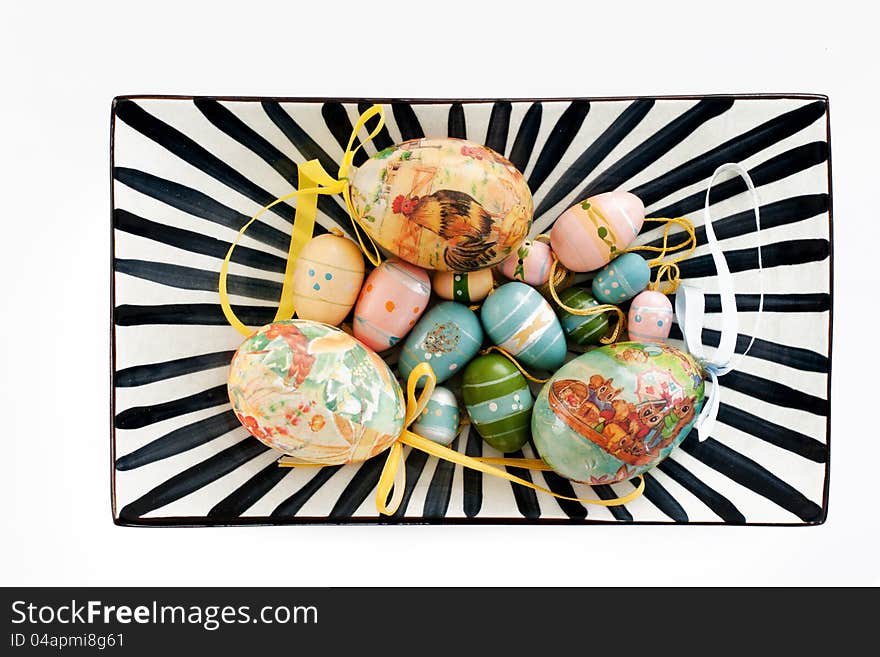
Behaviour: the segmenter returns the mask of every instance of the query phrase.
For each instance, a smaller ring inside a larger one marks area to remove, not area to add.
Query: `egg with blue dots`
[[[671,328],[673,316],[673,310],[671,302],[665,294],[655,290],[644,290],[633,299],[628,315],[628,324],[627,329],[631,340],[641,342],[665,342],[669,335]]]
[[[364,277],[364,263],[360,248],[351,240],[341,236],[328,233],[316,237],[307,242],[300,252],[295,265],[293,277],[293,297],[297,318],[316,321],[336,326],[341,323],[351,310],[359,294]]]
[[[509,359],[497,353],[489,353],[476,358],[467,365],[462,378],[462,396],[473,427],[489,445],[504,453],[516,451],[528,441],[530,434],[531,411],[533,399],[526,379]]]
[[[466,304],[482,301],[490,293],[494,286],[494,279],[491,269],[484,269],[471,272],[452,272],[444,271],[435,273],[433,277],[433,289],[438,296],[443,299],[455,301]]]
[[[458,433],[460,422],[460,413],[456,396],[448,389],[441,386],[436,386],[424,410],[411,426],[413,432],[439,444],[448,445],[452,442]]]
[[[641,256],[635,253],[625,253],[612,261],[596,274],[592,283],[592,289],[593,295],[599,302],[609,304],[618,304],[633,298],[647,287],[650,277],[650,268],[646,260]]]

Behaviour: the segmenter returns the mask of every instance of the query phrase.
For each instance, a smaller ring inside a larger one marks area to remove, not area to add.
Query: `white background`
[[[431,2],[151,2],[6,3],[0,27],[0,234],[2,421],[0,436],[0,585],[611,585],[880,584],[880,488],[875,483],[878,450],[875,324],[877,273],[878,202],[878,51],[875,19],[861,2],[497,2],[438,0]],[[357,526],[172,529],[120,528],[111,523],[109,496],[109,116],[112,97],[128,93],[409,97],[540,97],[743,92],[816,92],[830,95],[833,131],[835,294],[831,515],[825,526],[800,528],[725,527]]]

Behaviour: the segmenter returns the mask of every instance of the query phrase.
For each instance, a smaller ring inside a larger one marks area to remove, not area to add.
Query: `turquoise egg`
[[[504,349],[527,367],[550,371],[562,366],[568,349],[562,328],[551,306],[537,290],[521,282],[511,282],[500,286],[484,302],[481,309],[481,318],[483,326],[495,345]]]
[[[482,345],[483,333],[480,322],[475,313],[466,306],[452,301],[447,301],[437,305],[426,313],[415,325],[406,339],[400,354],[398,366],[404,385],[411,371],[421,362],[428,362],[435,372],[437,383],[441,383],[455,374],[474,357]]]
[[[613,304],[619,304],[632,298],[646,288],[650,278],[650,268],[647,262],[641,255],[634,253],[625,253],[612,261],[596,274],[592,284],[593,296],[602,303]]]
[[[428,439],[443,445],[449,445],[457,435],[460,421],[460,416],[458,403],[453,393],[447,388],[436,386],[424,410],[410,428],[413,432]]]
[[[499,354],[492,353],[477,357],[463,371],[462,395],[473,426],[487,443],[501,452],[511,452],[520,449],[529,439],[530,417],[533,400],[526,379],[509,359]]]
[[[591,315],[579,316],[560,309],[558,315],[564,332],[570,341],[579,345],[598,344],[601,338],[607,333],[609,324],[607,312]],[[579,310],[600,305],[585,289],[577,287],[570,287],[558,294],[559,298],[565,305]]]

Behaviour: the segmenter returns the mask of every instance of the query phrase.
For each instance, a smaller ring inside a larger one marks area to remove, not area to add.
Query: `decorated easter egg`
[[[544,285],[549,279],[553,256],[550,246],[543,242],[527,240],[517,249],[517,251],[502,262],[498,267],[499,271],[509,279],[520,281],[536,287]]]
[[[379,152],[360,166],[351,179],[351,197],[355,211],[366,231],[381,247],[409,262],[428,269],[467,272],[494,266],[514,252],[527,235],[533,212],[532,196],[524,178],[512,163],[491,149],[468,141],[450,138],[421,138],[407,141]]]
[[[625,253],[614,260],[597,273],[592,282],[592,289],[594,297],[602,303],[619,304],[634,297],[645,289],[650,279],[650,268],[646,260],[640,255],[636,253]]]
[[[494,286],[494,279],[491,269],[485,269],[471,272],[436,272],[433,277],[433,288],[437,295],[444,299],[457,301],[467,304],[481,301],[487,296]]]
[[[360,341],[375,351],[383,351],[391,347],[404,338],[425,311],[430,297],[430,282],[427,272],[420,268],[395,258],[384,261],[370,273],[360,293],[354,313],[353,333]]]
[[[550,305],[534,288],[519,282],[510,282],[499,287],[486,299],[481,308],[481,321],[486,332],[495,344],[508,352],[528,367],[544,370],[554,370],[563,363],[567,352],[567,348],[562,328]]]
[[[607,264],[631,243],[638,234],[643,224],[645,215],[644,205],[638,197],[628,192],[614,191],[596,195],[569,208],[558,217],[550,233],[552,249],[561,263],[568,269],[578,272],[595,271]]]
[[[701,369],[691,355],[667,345],[623,342],[598,348],[569,361],[544,385],[535,402],[531,423],[533,441],[543,460],[559,474],[571,480],[589,484],[606,484],[628,479],[651,468],[665,458],[689,433],[704,402],[704,386]]]
[[[328,233],[313,238],[302,248],[296,261],[293,278],[293,295],[297,318],[317,321],[337,326],[348,314],[357,299],[364,276],[364,264],[361,250],[351,239]]]
[[[500,452],[511,452],[520,449],[529,439],[530,417],[533,400],[526,379],[509,359],[499,354],[490,353],[476,358],[469,363],[463,374],[462,395],[473,426],[485,441]]]
[[[460,418],[459,408],[457,400],[452,392],[445,387],[436,386],[424,410],[410,428],[413,432],[440,444],[449,445],[454,439],[458,433]]]
[[[304,320],[284,320],[262,327],[241,344],[232,359],[228,381],[229,398],[237,417],[252,435],[268,446],[306,462],[328,465],[362,461],[382,452],[398,438],[404,427],[405,408],[402,390],[384,361],[372,351],[341,330],[325,324]]]
[[[663,342],[668,338],[672,324],[673,312],[671,301],[665,294],[654,290],[644,290],[633,299],[628,315],[627,331],[631,340],[642,342]]]
[[[428,362],[435,372],[437,383],[441,383],[457,373],[480,349],[483,339],[483,332],[478,318],[467,306],[455,302],[445,301],[435,306],[424,315],[415,326],[404,342],[398,362],[399,372],[403,380],[407,379],[411,371],[421,362]]]
[[[608,312],[582,316],[573,314],[559,308],[558,316],[564,332],[569,340],[579,345],[598,344],[600,340],[608,331]],[[566,306],[580,310],[600,305],[585,289],[577,287],[571,287],[559,293],[559,298]]]

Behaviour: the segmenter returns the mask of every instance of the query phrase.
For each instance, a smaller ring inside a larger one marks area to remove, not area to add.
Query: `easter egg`
[[[371,272],[361,290],[354,313],[353,334],[365,345],[378,352],[388,349],[405,337],[424,312],[430,298],[430,282],[427,272],[420,268],[395,258],[384,261]]]
[[[481,308],[481,321],[486,332],[495,344],[510,353],[527,367],[552,371],[563,363],[567,352],[567,348],[562,328],[550,305],[534,288],[519,282],[510,282],[499,287],[486,299]]]
[[[351,178],[351,197],[354,209],[364,228],[373,240],[388,252],[416,265],[433,270],[466,272],[493,267],[514,252],[527,235],[533,214],[533,200],[528,186],[522,175],[511,162],[487,147],[461,139],[445,138],[421,138],[407,141],[380,151],[360,166]]]
[[[579,345],[598,344],[600,340],[608,331],[608,312],[591,315],[580,316],[568,312],[563,309],[558,309],[558,316],[564,332],[569,340]],[[577,287],[571,287],[564,290],[557,295],[566,306],[580,310],[600,305],[585,289]]]
[[[619,304],[634,297],[645,289],[650,279],[650,268],[646,260],[637,253],[625,253],[614,260],[597,273],[592,282],[592,291],[595,298],[602,303],[613,304]]]
[[[241,344],[232,359],[228,380],[229,398],[236,416],[251,434],[266,445],[305,462],[329,465],[363,461],[382,452],[398,438],[404,427],[405,408],[402,390],[388,367],[382,359],[351,336],[332,326],[307,320],[283,320],[262,327]]]
[[[651,468],[665,458],[689,433],[704,402],[704,386],[701,369],[691,355],[667,345],[623,342],[594,349],[568,362],[544,385],[535,402],[531,423],[533,441],[542,459],[558,474],[575,481],[590,484],[607,484],[628,479]]]
[[[491,269],[486,269],[470,272],[436,272],[433,277],[433,288],[437,295],[444,299],[457,301],[468,304],[483,300],[494,287],[494,279]]]
[[[458,402],[453,393],[445,387],[436,386],[425,408],[411,427],[413,432],[440,444],[449,445],[454,439],[458,433],[460,418]]]
[[[490,353],[476,358],[469,363],[463,374],[462,395],[473,426],[485,441],[500,452],[511,452],[520,449],[529,439],[530,417],[533,400],[526,379],[509,359],[499,354]]]
[[[543,242],[526,240],[517,250],[517,251],[502,262],[498,267],[499,271],[509,279],[520,281],[536,287],[544,285],[549,279],[553,256],[550,246]]]
[[[293,278],[293,295],[298,319],[313,320],[337,326],[348,314],[357,299],[364,277],[364,263],[360,248],[350,239],[328,233],[315,237],[305,244],[296,261]]]
[[[628,315],[627,328],[630,340],[642,342],[663,342],[669,337],[673,316],[673,310],[671,302],[665,294],[654,290],[644,290],[633,299]]]
[[[467,306],[455,302],[447,301],[440,303],[427,312],[417,323],[404,342],[399,358],[398,367],[402,380],[406,380],[415,366],[422,362],[428,362],[435,372],[437,383],[441,383],[457,373],[480,349],[483,339],[483,332],[478,318]]]
[[[643,225],[645,214],[644,205],[638,197],[628,192],[614,191],[596,195],[569,208],[559,216],[553,226],[550,235],[553,252],[565,267],[576,272],[585,272],[598,270],[608,263],[634,240]]]

